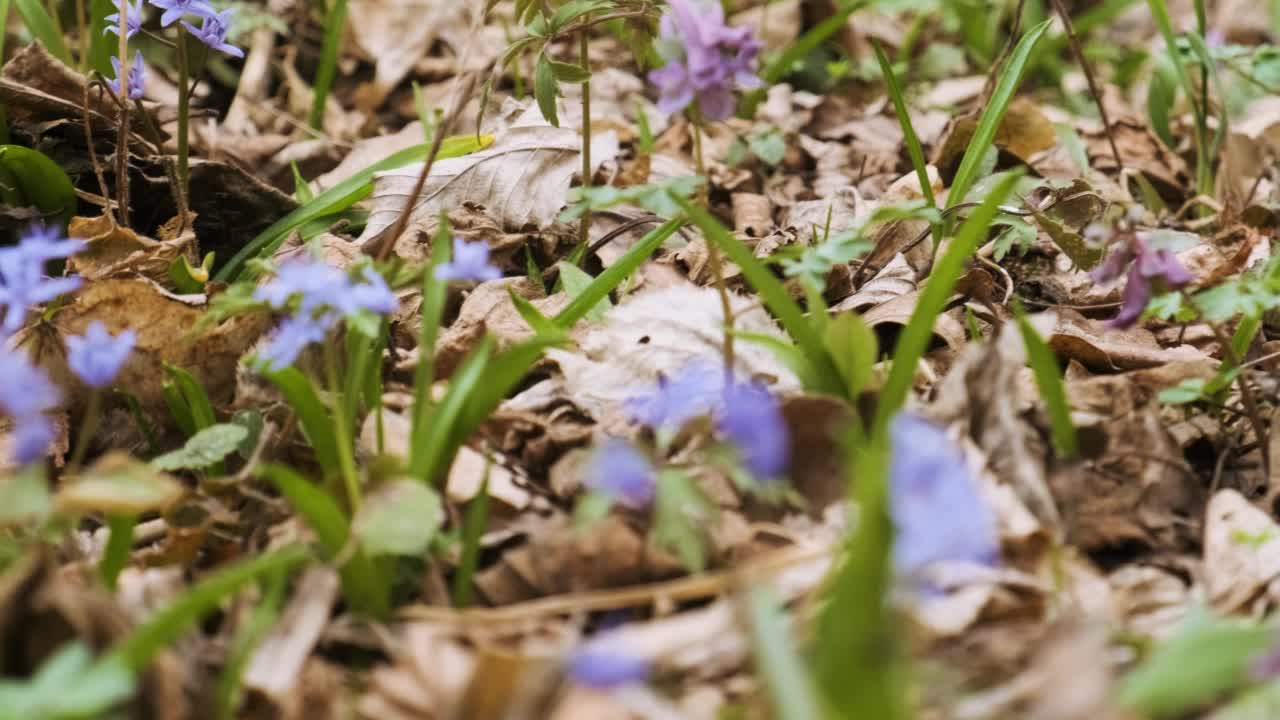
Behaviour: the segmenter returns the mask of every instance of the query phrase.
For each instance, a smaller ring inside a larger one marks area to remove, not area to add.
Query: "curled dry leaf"
[[[1088,367],[1102,371],[1127,370],[1152,367],[1166,363],[1209,359],[1205,353],[1189,344],[1171,348],[1163,348],[1158,344],[1154,335],[1139,326],[1123,330],[1107,327],[1103,322],[1089,319],[1072,310],[1061,309],[1057,311],[1059,321],[1046,338],[1050,346],[1060,357],[1077,361]]]
[[[67,236],[86,241],[87,247],[67,260],[67,271],[80,275],[90,281],[127,274],[137,274],[165,286],[172,286],[168,268],[179,257],[185,254],[192,260],[195,236],[189,232],[173,240],[162,242],[140,235],[132,230],[114,223],[111,218],[104,215],[94,218],[72,218],[67,231]]]

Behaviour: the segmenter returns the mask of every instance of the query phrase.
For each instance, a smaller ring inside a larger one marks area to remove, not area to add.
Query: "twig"
[[[105,213],[114,227],[116,223],[116,217],[111,205],[110,192],[106,182],[104,171],[95,151],[92,129],[92,115],[90,111],[89,92],[90,83],[85,83],[83,90],[83,101],[84,129],[87,151],[89,155],[92,167],[98,182],[100,191],[105,202]],[[101,96],[101,85],[98,90]]]
[[[128,54],[128,21],[129,5],[127,0],[121,0],[119,8],[119,54],[118,79],[123,99],[119,104],[120,120],[118,130],[116,153],[116,166],[117,200],[119,207],[119,223],[125,227],[129,226],[129,188],[128,167],[129,145],[129,122],[130,118],[128,98],[130,94],[130,77],[131,63]]]
[[[1108,141],[1112,153],[1118,170],[1125,167],[1116,143],[1106,107],[1098,88],[1092,68],[1085,56],[1072,22],[1070,15],[1061,0],[1051,0],[1064,24],[1069,44],[1084,74],[1091,93],[1098,108]]]
[[[590,93],[591,95],[589,48],[589,32],[585,29],[580,32],[580,61],[587,78],[581,85],[582,98],[581,102],[582,116],[581,134],[582,138],[582,173],[581,186],[584,190],[592,186],[591,142],[592,138]],[[589,242],[589,233],[592,216],[589,206],[580,220],[579,233],[579,246],[577,250],[579,264],[585,260],[585,250]]]

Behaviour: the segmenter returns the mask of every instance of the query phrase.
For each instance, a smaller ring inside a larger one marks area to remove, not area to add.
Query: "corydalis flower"
[[[959,451],[939,427],[916,415],[904,413],[897,416],[891,425],[890,496],[891,514],[896,530],[893,561],[900,576],[918,578],[923,571],[940,562],[959,562],[992,564],[999,558],[998,539],[994,514],[983,498]]]
[[[608,441],[595,452],[587,472],[587,486],[606,496],[611,501],[636,509],[649,505],[653,499],[655,488],[654,468],[646,457],[624,440],[614,438]]]
[[[238,58],[244,58],[243,50],[226,42],[226,37],[232,18],[233,10],[229,9],[220,13],[203,15],[202,26],[198,28],[183,20],[183,26],[203,43],[210,48]]]
[[[0,306],[6,309],[0,325],[0,337],[10,335],[21,327],[31,309],[80,287],[80,279],[76,277],[51,278],[46,274],[45,265],[50,260],[69,257],[83,247],[83,243],[65,239],[56,229],[34,224],[20,240],[18,245],[0,249]]]
[[[453,240],[451,261],[440,265],[435,272],[435,278],[443,280],[458,280],[487,281],[499,279],[502,275],[501,271],[489,263],[490,249],[484,241],[469,243],[456,236]]]
[[[137,336],[133,330],[128,330],[116,336],[111,335],[101,321],[93,321],[82,336],[70,336],[66,338],[68,350],[67,361],[70,368],[82,382],[94,389],[104,389],[113,382],[136,344]]]
[[[55,435],[54,426],[47,413],[56,407],[60,400],[59,392],[44,373],[30,364],[24,356],[0,348],[0,378],[5,379],[0,385],[0,413],[12,420],[13,460],[22,465],[35,461],[45,454]]]
[[[144,18],[144,7],[141,0],[135,4],[130,2],[127,6],[127,16],[126,21],[127,37],[131,38],[141,30]],[[108,23],[105,29],[105,33],[119,34],[120,12],[122,5],[126,0],[116,0],[115,5],[119,11],[110,15],[105,16],[104,20]]]
[[[597,690],[609,690],[628,685],[642,683],[648,678],[651,668],[647,659],[633,654],[604,638],[600,638],[587,643],[571,655],[567,663],[567,671],[570,678],[578,685]]]
[[[762,386],[756,383],[738,383],[725,389],[722,406],[717,413],[717,428],[737,447],[742,464],[759,480],[776,479],[784,473],[788,464],[790,451],[788,430],[778,400]]]
[[[140,100],[144,97],[146,78],[146,69],[141,52],[136,50],[134,59],[129,68],[128,91],[128,98],[134,100]],[[111,62],[117,77],[106,82],[116,95],[122,95],[119,78],[121,73],[121,63],[118,58],[112,57]]]
[[[709,120],[724,120],[734,112],[734,88],[758,88],[762,83],[755,73],[756,60],[761,48],[749,27],[727,26],[719,0],[669,0],[669,9],[662,17],[657,48],[667,64],[649,74],[649,78],[659,89],[658,107],[665,113],[674,114],[696,102],[703,116]]]
[[[164,11],[161,17],[161,25],[166,28],[186,15],[190,14],[200,17],[206,17],[218,14],[212,6],[202,0],[150,0],[152,5]]]
[[[1108,323],[1111,327],[1122,328],[1130,327],[1140,318],[1156,289],[1165,290],[1182,288],[1194,279],[1170,249],[1153,249],[1142,237],[1142,233],[1134,233],[1128,243],[1112,253],[1107,259],[1090,273],[1091,278],[1097,283],[1110,283],[1116,280],[1129,268],[1120,313]]]

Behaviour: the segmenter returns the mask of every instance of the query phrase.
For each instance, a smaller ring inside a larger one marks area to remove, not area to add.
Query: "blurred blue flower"
[[[129,3],[127,9],[128,15],[126,19],[127,37],[131,38],[140,31],[144,20],[144,9],[143,0],[137,0],[137,3]],[[114,0],[118,12],[105,16],[104,20],[108,23],[104,32],[119,35],[119,28],[121,3],[128,0]]]
[[[113,337],[101,321],[93,321],[82,336],[68,336],[66,340],[68,349],[67,362],[74,374],[91,389],[102,389],[108,387],[114,380],[135,346],[137,338],[136,332],[131,329]]]
[[[784,474],[789,463],[790,443],[789,433],[779,401],[766,389],[758,383],[748,382],[734,384],[725,388],[722,405],[717,412],[717,427],[737,448],[743,465],[760,481],[776,479]]]
[[[734,27],[726,24],[720,0],[668,0],[669,10],[662,16],[657,47],[666,64],[648,75],[659,91],[658,106],[663,113],[675,114],[695,102],[707,120],[724,120],[733,115],[735,107],[734,88],[757,88],[763,84],[755,72],[761,45],[755,39],[749,26]]]
[[[891,423],[890,493],[891,513],[896,530],[894,557],[896,569],[902,576],[911,577],[939,562],[961,562],[993,564],[999,560],[998,534],[994,513],[985,501],[958,448],[954,446],[942,429],[917,415],[903,412]]]
[[[1182,288],[1192,282],[1194,278],[1178,259],[1172,250],[1166,248],[1154,249],[1142,238],[1143,232],[1134,234],[1129,242],[1113,252],[1089,274],[1096,283],[1111,283],[1118,279],[1128,266],[1127,278],[1120,313],[1108,323],[1111,327],[1126,328],[1136,323],[1146,308],[1154,292]]]
[[[164,11],[161,17],[161,27],[168,27],[189,13],[199,17],[208,17],[217,14],[215,9],[209,4],[201,0],[150,0],[152,5]]]
[[[323,307],[342,301],[350,291],[350,282],[346,274],[336,267],[320,260],[308,258],[293,260],[283,263],[271,279],[255,291],[254,298],[278,310],[284,309],[295,296],[300,298],[299,311],[303,314],[311,314]]]
[[[299,355],[307,346],[324,341],[329,331],[336,322],[338,315],[331,313],[317,318],[300,315],[285,318],[267,340],[265,347],[258,354],[258,358],[263,368],[272,372],[281,370],[293,364]]]
[[[656,389],[629,398],[624,404],[633,421],[655,430],[677,430],[692,419],[712,413],[721,401],[721,392],[724,386],[724,369],[716,365],[704,362],[693,362],[670,377],[660,377]]]
[[[47,413],[58,405],[61,398],[57,388],[42,371],[32,366],[25,357],[17,353],[0,348],[0,405],[0,413],[8,417],[12,422],[13,459],[22,466],[44,456],[55,435],[54,426]]]
[[[141,52],[136,50],[135,57],[129,67],[128,98],[134,100],[140,100],[144,97],[146,80],[146,67]],[[121,71],[121,61],[117,58],[112,56],[111,61],[116,77],[107,81],[108,85],[117,96],[122,96],[119,78]]]
[[[628,685],[643,683],[652,671],[647,659],[628,653],[620,648],[611,647],[605,636],[585,643],[568,658],[567,671],[570,678],[578,685],[597,690],[609,690]]]
[[[181,24],[194,36],[211,49],[239,58],[244,58],[243,50],[226,42],[226,36],[232,20],[233,9],[227,9],[220,13],[212,13],[203,15],[201,28],[197,28],[184,20]]]
[[[366,310],[381,315],[388,315],[396,311],[399,306],[399,300],[391,290],[382,276],[371,267],[366,266],[361,275],[364,282],[353,285],[344,298],[352,310]]]
[[[490,253],[489,245],[482,241],[469,243],[456,236],[453,240],[453,249],[451,261],[440,265],[435,272],[435,277],[442,280],[461,280],[484,281],[496,280],[502,277],[501,271],[489,263]]]
[[[82,281],[77,277],[50,278],[46,273],[45,264],[50,260],[69,257],[83,247],[83,243],[64,239],[57,230],[37,225],[30,228],[17,245],[0,249],[0,306],[5,307],[5,315],[0,324],[0,337],[9,335],[21,328],[29,311],[36,306],[50,301],[63,294],[77,289]]]
[[[655,490],[654,468],[646,457],[624,440],[613,438],[596,450],[588,469],[586,484],[592,489],[608,497],[611,501],[634,509],[643,508],[652,502]]]

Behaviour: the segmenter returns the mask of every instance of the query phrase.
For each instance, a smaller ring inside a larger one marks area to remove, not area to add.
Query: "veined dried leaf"
[[[488,149],[462,157],[440,160],[435,163],[409,218],[410,223],[427,219],[441,211],[467,205],[484,206],[493,218],[507,228],[514,229],[530,226],[541,228],[551,224],[565,203],[571,180],[578,167],[581,141],[575,129],[551,127],[534,105],[523,112],[513,125]],[[421,164],[375,175],[370,216],[361,243],[377,236],[393,224],[403,209],[405,195],[411,191],[421,170]]]
[[[77,480],[62,487],[55,497],[55,504],[62,512],[90,512],[99,511],[134,515],[162,509],[178,499],[184,492],[183,486],[171,477],[122,453],[111,453],[100,460]]]

